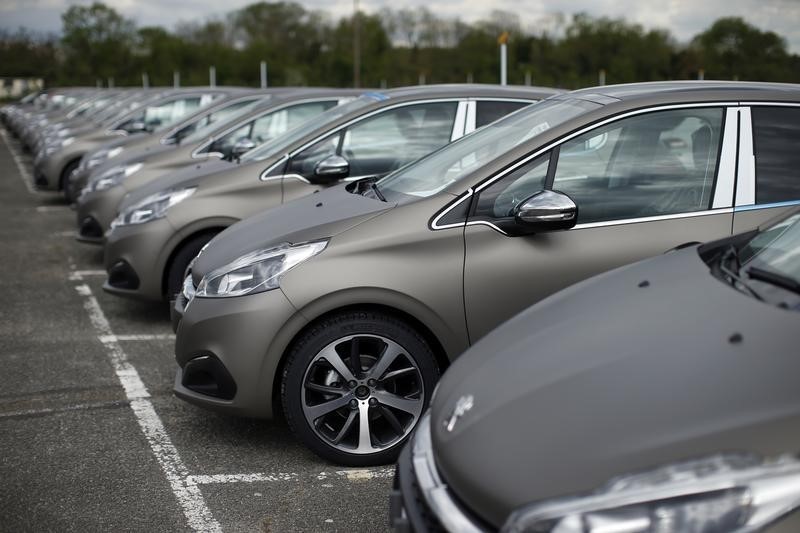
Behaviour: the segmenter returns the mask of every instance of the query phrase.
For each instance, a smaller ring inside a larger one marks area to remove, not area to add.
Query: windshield
[[[559,99],[544,101],[524,108],[482,128],[435,152],[390,174],[379,181],[378,186],[383,193],[399,193],[420,197],[428,197],[440,191],[452,183],[460,180],[474,170],[484,165],[515,147],[539,135],[544,132],[588,111],[602,107],[598,104],[578,99]]]
[[[800,285],[800,214],[795,214],[755,236],[739,252],[739,257],[745,272],[753,267],[771,272],[792,279]]]
[[[335,107],[323,113],[301,123],[284,134],[248,152],[241,157],[241,162],[260,161],[269,157],[286,152],[290,146],[309,134],[323,127],[356,110],[373,103],[378,100],[386,99],[369,93],[349,102]]]

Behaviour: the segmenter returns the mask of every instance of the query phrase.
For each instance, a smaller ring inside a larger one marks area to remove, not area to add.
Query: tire
[[[288,354],[281,381],[281,398],[286,420],[296,437],[318,455],[337,464],[348,466],[372,466],[394,462],[402,447],[428,406],[439,372],[434,354],[427,342],[409,325],[389,314],[377,311],[352,311],[333,315],[317,322],[303,332]],[[361,432],[362,421],[366,421],[367,432]],[[356,372],[354,361],[361,367]]]
[[[210,232],[192,238],[188,241],[184,243],[174,255],[166,273],[166,296],[167,300],[172,300],[181,291],[185,275],[186,270],[191,262],[205,245],[215,236],[217,232]]]
[[[81,159],[75,159],[67,164],[62,171],[59,182],[59,186],[67,202],[70,203],[74,202],[77,197],[77,195],[73,193],[69,182],[69,178],[72,173],[79,165]]]

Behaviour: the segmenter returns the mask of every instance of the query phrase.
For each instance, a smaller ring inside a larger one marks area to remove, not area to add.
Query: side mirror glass
[[[234,145],[231,153],[233,158],[238,159],[247,152],[251,150],[256,147],[255,142],[248,138],[242,138],[237,141]]]
[[[348,176],[350,171],[348,160],[341,156],[337,155],[331,155],[316,164],[314,171],[314,175],[321,182],[328,182],[342,179]]]
[[[572,228],[577,223],[578,208],[574,201],[568,196],[557,191],[545,190],[537,193],[528,198],[514,208],[514,219],[519,229],[521,234],[554,231]]]

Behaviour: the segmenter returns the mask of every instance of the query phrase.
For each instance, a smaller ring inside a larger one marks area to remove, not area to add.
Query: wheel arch
[[[57,190],[62,191],[64,190],[66,184],[66,180],[70,177],[67,172],[71,165],[76,164],[76,169],[80,162],[81,158],[82,160],[84,154],[80,153],[82,154],[77,154],[67,159],[67,161],[62,167],[59,173],[58,183]]]
[[[383,289],[372,297],[363,296],[357,299],[353,298],[352,291],[342,291],[322,298],[298,311],[306,319],[303,324],[290,334],[290,339],[283,347],[272,377],[272,411],[275,416],[282,416],[281,393],[281,382],[288,354],[305,332],[319,322],[334,314],[357,311],[375,311],[384,313],[406,322],[419,333],[428,344],[433,352],[441,372],[445,371],[452,359],[468,346],[465,338],[462,343],[452,341],[453,333],[427,306],[404,295]],[[337,305],[336,302],[341,300],[342,292],[346,292],[351,303]],[[451,336],[450,342],[444,340]]]
[[[162,295],[166,294],[169,270],[176,256],[188,242],[202,235],[212,234],[214,235],[226,229],[237,221],[236,219],[220,218],[215,218],[199,221],[188,226],[176,233],[167,246],[168,251],[161,270],[161,291]]]

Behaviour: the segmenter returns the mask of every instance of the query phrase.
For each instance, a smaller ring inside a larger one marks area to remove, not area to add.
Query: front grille
[[[232,377],[222,362],[212,355],[202,355],[188,361],[183,369],[182,385],[188,389],[201,394],[227,400],[234,399],[237,387]]]

